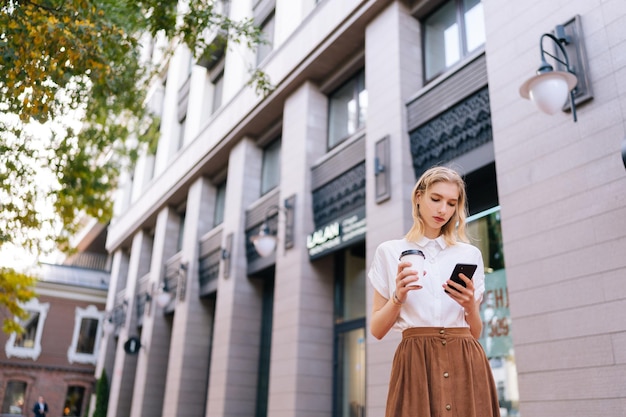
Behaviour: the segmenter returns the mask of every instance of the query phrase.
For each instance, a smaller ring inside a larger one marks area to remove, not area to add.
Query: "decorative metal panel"
[[[199,258],[199,273],[200,295],[206,295],[211,292],[214,292],[217,288],[217,283],[220,267],[221,253],[221,249],[219,248]]]
[[[365,162],[362,162],[331,181],[313,191],[313,210],[315,227],[317,228],[328,223],[365,205],[366,181]]]
[[[492,130],[490,113],[488,89],[484,88],[416,129],[410,135],[410,145],[416,179],[427,169],[434,165],[444,163],[453,159],[492,140]]]

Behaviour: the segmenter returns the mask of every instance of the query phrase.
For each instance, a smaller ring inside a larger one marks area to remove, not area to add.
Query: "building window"
[[[67,391],[66,396],[63,412],[63,416],[81,417],[82,406],[85,394],[85,388],[81,386],[69,386]]]
[[[367,92],[365,88],[365,74],[362,69],[357,75],[344,84],[337,90],[330,95],[329,100],[328,148],[331,149],[342,142],[360,129],[364,128],[368,102]]]
[[[365,403],[366,384],[365,380],[366,364],[365,348],[366,284],[366,270],[364,244],[358,244],[337,254],[336,259],[335,334],[334,405],[333,416],[365,416]]]
[[[179,130],[177,146],[177,150],[179,150],[183,148],[185,138],[186,122],[187,114],[186,116],[186,112],[183,117],[179,120]]]
[[[102,324],[104,313],[97,310],[96,306],[90,305],[85,309],[77,307],[75,311],[75,320],[72,343],[68,351],[68,361],[71,363],[83,363],[96,364],[98,349],[100,343]]]
[[[224,212],[226,193],[226,181],[224,181],[219,185],[217,186],[216,191],[215,203],[214,216],[213,227],[217,226],[223,222],[224,218]]]
[[[268,56],[273,49],[274,39],[275,19],[275,15],[273,10],[266,19],[262,22],[260,26],[261,36],[262,42],[258,45],[257,52],[257,66]]]
[[[259,362],[257,386],[257,396],[255,413],[255,417],[267,417],[267,412],[269,396],[269,389],[271,353],[271,345],[273,322],[273,315],[274,293],[275,286],[273,277],[263,277],[261,285],[263,286],[261,320],[261,333],[259,357]]]
[[[280,179],[280,164],[281,142],[281,138],[278,138],[270,143],[263,151],[263,155],[261,179],[261,196],[278,186]]]
[[[485,44],[485,35],[483,9],[482,3],[478,0],[450,0],[423,21],[423,30],[425,78],[428,81],[439,75],[466,56]]]
[[[41,353],[41,340],[45,321],[50,305],[49,303],[40,304],[38,300],[31,300],[23,307],[28,313],[28,317],[19,321],[24,330],[22,334],[12,333],[5,346],[6,355],[9,358],[13,356],[23,358],[37,359]]]
[[[224,80],[224,72],[222,68],[222,71],[217,74],[212,80],[213,88],[212,105],[212,109],[211,114],[215,113],[222,105],[223,92]]]
[[[176,249],[177,253],[181,251],[183,247],[183,243],[185,227],[186,217],[186,211],[182,211],[182,212],[178,214],[178,227],[179,225],[178,233]]]
[[[23,416],[28,410],[24,406],[24,401],[27,384],[26,382],[14,380],[9,380],[7,383],[2,404],[2,414],[16,415]]]

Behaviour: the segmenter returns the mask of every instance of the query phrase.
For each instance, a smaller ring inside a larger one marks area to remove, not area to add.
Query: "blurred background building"
[[[400,335],[376,341],[368,332],[372,290],[365,276],[376,246],[384,240],[402,237],[411,226],[411,190],[419,174],[434,164],[450,164],[463,173],[468,185],[471,234],[485,256],[487,290],[481,311],[485,325],[481,339],[496,377],[503,416],[625,416],[626,395],[626,319],[626,286],[626,175],[621,152],[626,135],[626,3],[622,0],[529,2],[486,0],[235,0],[216,2],[232,19],[251,18],[260,26],[268,43],[254,51],[233,44],[197,63],[186,48],[178,49],[149,93],[150,104],[162,119],[157,151],[143,155],[122,186],[106,243],[113,264],[106,308],[113,327],[104,336],[95,373],[112,375],[108,416],[382,417],[392,357]],[[548,116],[520,96],[520,86],[535,73],[543,50],[558,57],[563,46],[580,86],[576,93],[576,122],[562,95]],[[276,88],[264,98],[246,86],[250,68],[262,68]],[[159,63],[161,39],[153,39],[144,58]]]
[[[105,322],[105,308],[110,276],[110,267],[104,245],[106,238],[106,227],[93,221],[86,221],[82,232],[75,242],[78,252],[58,264],[40,264],[36,269],[29,272],[40,278],[35,287],[36,296],[23,306],[30,316],[20,321],[25,333],[8,335],[0,331],[0,346],[4,347],[0,359],[0,416],[30,416],[39,396],[43,396],[48,404],[50,416],[87,416],[91,395],[95,390],[96,379],[94,375]]]

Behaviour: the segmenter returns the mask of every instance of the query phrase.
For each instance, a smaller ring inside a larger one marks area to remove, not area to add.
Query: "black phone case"
[[[474,264],[463,264],[459,263],[456,264],[452,273],[449,279],[456,283],[460,284],[464,287],[466,287],[465,283],[458,275],[461,273],[465,274],[471,280],[478,266]]]

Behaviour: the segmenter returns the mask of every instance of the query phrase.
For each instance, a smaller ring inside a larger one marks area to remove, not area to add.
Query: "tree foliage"
[[[20,324],[13,318],[17,317],[23,319],[27,317],[27,312],[22,309],[20,305],[33,297],[34,293],[31,286],[34,284],[34,279],[26,275],[17,272],[8,268],[0,268],[0,305],[5,306],[2,329],[7,333],[18,332],[22,330]]]
[[[69,250],[68,239],[78,231],[82,216],[87,215],[106,223],[112,215],[112,192],[116,189],[119,173],[134,163],[142,147],[154,141],[157,121],[148,112],[145,103],[146,90],[156,71],[139,60],[142,55],[142,36],[162,36],[169,41],[165,56],[183,42],[199,60],[225,44],[242,43],[252,48],[261,41],[261,33],[251,20],[234,21],[219,13],[218,2],[213,0],[188,0],[180,4],[175,0],[0,0],[0,156],[0,249],[5,243],[25,248],[37,253],[46,249],[45,242],[53,242],[52,247]],[[251,79],[267,91],[269,83],[263,73],[255,72]],[[216,32],[223,43],[214,43]]]

